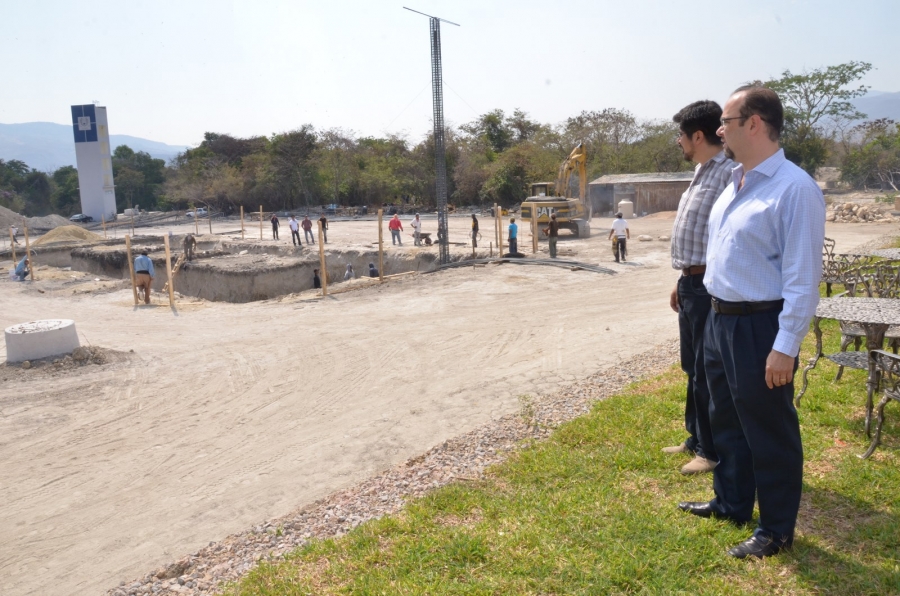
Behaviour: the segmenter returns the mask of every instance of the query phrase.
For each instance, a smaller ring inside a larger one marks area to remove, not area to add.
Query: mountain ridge
[[[76,166],[75,147],[71,125],[60,124],[49,122],[27,122],[29,123],[6,124],[0,123],[0,160],[19,160],[39,171],[50,172],[67,165]],[[143,151],[158,159],[163,159],[167,162],[189,147],[170,144],[123,134],[111,134],[110,138],[111,150],[115,151],[118,146],[126,145],[136,152]]]

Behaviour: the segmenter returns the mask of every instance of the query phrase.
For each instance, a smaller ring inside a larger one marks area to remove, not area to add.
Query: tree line
[[[435,205],[434,144],[431,134],[416,143],[403,136],[361,137],[341,128],[318,130],[308,123],[296,129],[270,136],[239,138],[228,134],[207,132],[199,145],[178,155],[169,164],[121,145],[112,156],[118,210],[138,206],[146,210],[185,209],[202,206],[229,212],[241,206],[253,211],[261,205],[268,211],[313,209],[330,203],[344,206],[411,204],[426,207]],[[587,174],[589,181],[605,174],[690,170],[675,142],[677,127],[669,120],[641,120],[624,108],[585,111],[556,125],[537,122],[518,109],[509,114],[497,109],[445,132],[449,201],[456,205],[499,204],[512,207],[528,196],[530,182],[555,180],[558,167],[575,146],[583,142],[588,153]],[[785,104],[785,128],[782,139],[787,157],[812,174],[823,165],[840,167],[842,179],[855,188],[874,187],[896,191],[900,182],[900,124],[886,119],[870,121],[849,102],[868,90],[857,82],[873,67],[867,62],[850,62],[795,74],[785,70],[780,78],[762,83],[777,91]],[[50,173],[39,172],[16,160],[0,161],[0,204],[28,215],[71,214],[79,210],[77,171],[69,165]],[[569,196],[577,192],[577,180],[572,179]]]

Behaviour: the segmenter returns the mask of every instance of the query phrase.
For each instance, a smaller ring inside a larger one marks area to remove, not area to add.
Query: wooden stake
[[[131,226],[132,236],[134,236],[134,216],[132,213],[131,220]]]
[[[10,246],[12,254],[12,258],[14,262],[17,260],[15,249],[15,239],[13,234],[12,229],[9,229],[10,241]]]
[[[503,257],[503,245],[504,247],[503,239],[503,235],[502,230],[504,223],[501,215],[498,222],[499,223],[498,230],[499,228],[498,241],[498,256]]]
[[[240,207],[241,233],[241,239],[244,240],[245,229],[244,228],[244,208],[242,204]]]
[[[379,208],[377,213],[378,215],[378,231],[379,253],[379,281],[384,282],[383,248],[383,209]]]
[[[125,235],[125,240],[127,255],[127,259],[129,268],[132,287],[135,307],[139,302],[136,284],[136,279],[131,247],[131,239],[129,235]]]
[[[259,218],[260,224],[260,240],[263,240],[263,208],[261,204],[260,206],[260,214]]]
[[[195,235],[199,236],[199,233],[197,217],[197,210],[195,206],[194,213],[194,217],[193,217],[195,224]]]
[[[24,233],[26,245],[26,257],[27,257],[29,273],[32,281],[36,281],[34,273],[33,255],[30,250],[29,236],[27,224],[23,223]]]
[[[327,273],[324,249],[324,242],[322,222],[318,221],[319,243],[320,269],[323,296],[327,296]]]
[[[104,233],[104,238],[107,238],[106,226],[105,221],[105,216],[101,215],[101,221]]]
[[[494,257],[493,256],[493,243],[492,241],[489,245],[490,251],[490,258]]]
[[[537,254],[538,250],[539,237],[538,236],[537,213],[537,209],[536,205],[532,205],[531,222],[532,241],[533,247],[533,254]]]
[[[174,307],[174,282],[172,270],[170,247],[168,235],[163,236],[166,256],[166,268],[168,280],[168,290],[170,307]]]
[[[499,244],[499,224],[498,226],[499,218],[499,207],[496,202],[494,205],[494,217],[495,239],[495,243]]]
[[[211,215],[212,215],[211,211],[208,207],[207,210],[209,230],[210,235],[212,235]]]

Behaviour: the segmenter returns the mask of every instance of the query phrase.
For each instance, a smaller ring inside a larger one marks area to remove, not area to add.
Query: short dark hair
[[[782,103],[776,92],[758,83],[744,85],[735,90],[733,94],[744,93],[744,100],[740,109],[741,118],[746,119],[754,115],[758,115],[762,121],[767,124],[769,132],[769,140],[778,141],[784,125],[784,112]]]
[[[681,131],[691,137],[697,130],[702,132],[707,143],[714,146],[719,146],[724,141],[715,133],[719,127],[722,114],[722,109],[716,102],[708,100],[700,100],[686,106],[673,116],[673,121],[679,125]]]

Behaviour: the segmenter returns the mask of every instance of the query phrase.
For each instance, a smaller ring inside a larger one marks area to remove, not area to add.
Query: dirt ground
[[[30,370],[0,365],[0,537],[0,572],[4,594],[92,594],[108,589],[231,533],[284,514],[422,452],[450,438],[519,408],[519,396],[544,394],[677,336],[677,319],[667,304],[676,276],[669,263],[669,243],[654,238],[671,233],[671,217],[632,220],[632,235],[651,235],[653,242],[630,241],[628,263],[614,264],[602,220],[595,220],[593,238],[561,240],[561,257],[609,267],[609,274],[555,267],[491,265],[400,277],[387,283],[321,298],[312,293],[238,305],[184,298],[173,310],[156,295],[151,306],[135,308],[128,284],[67,271],[39,269],[37,283],[0,282],[0,323],[4,327],[33,319],[74,318],[82,344],[101,348],[110,356],[79,365],[40,363]],[[897,224],[829,224],[827,235],[837,240],[838,253],[899,230]],[[372,221],[332,222],[329,248],[369,246],[378,237]],[[451,218],[451,240],[463,240],[469,219]],[[482,220],[483,244],[490,240],[491,220]],[[521,233],[521,248],[528,247],[528,232]],[[402,251],[415,251],[406,235]]]

